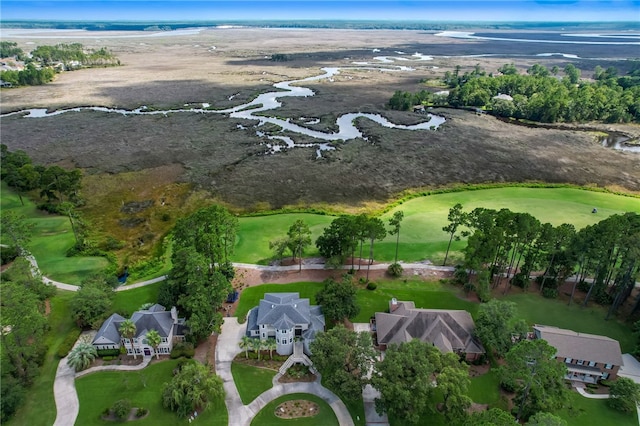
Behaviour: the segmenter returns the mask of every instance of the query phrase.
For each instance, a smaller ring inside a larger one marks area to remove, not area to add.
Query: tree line
[[[450,209],[449,224],[445,229],[451,233],[451,238],[468,236],[467,245],[464,249],[464,261],[458,266],[455,274],[456,280],[468,290],[474,289],[482,300],[489,300],[491,289],[496,288],[504,278],[508,280],[505,293],[514,285],[527,289],[532,279],[538,282],[542,296],[554,298],[558,296],[558,288],[571,276],[575,276],[570,296],[569,304],[573,303],[576,287],[586,292],[583,307],[591,300],[609,307],[607,318],[616,313],[620,307],[630,296],[640,273],[640,215],[632,212],[614,215],[577,231],[572,224],[554,225],[543,223],[528,213],[519,213],[504,209],[498,211],[484,208],[477,208],[468,213],[462,212],[462,205],[458,204]],[[640,308],[640,296],[634,302],[628,315],[634,315]]]
[[[0,178],[17,193],[22,205],[24,205],[23,197],[28,194],[32,194],[39,198],[38,208],[52,213],[57,213],[68,217],[75,239],[76,243],[71,250],[71,254],[84,252],[89,248],[90,242],[88,238],[88,225],[76,209],[82,202],[79,193],[82,182],[82,172],[78,169],[68,170],[56,165],[47,167],[39,164],[34,164],[31,158],[23,150],[10,151],[6,145],[0,144]]]
[[[425,90],[415,93],[396,91],[387,104],[391,109],[408,110],[415,105],[446,105],[456,107],[472,107],[483,108],[497,116],[551,123],[562,122],[602,121],[611,123],[640,121],[640,65],[636,65],[628,75],[618,77],[618,72],[613,66],[604,70],[598,66],[594,71],[594,82],[579,79],[582,72],[571,63],[564,68],[564,77],[557,76],[559,71],[556,66],[550,70],[542,65],[536,64],[529,68],[526,75],[520,74],[514,64],[506,64],[499,69],[500,75],[487,74],[478,65],[471,71],[461,74],[459,65],[453,72],[446,71],[443,81],[449,88],[448,95],[434,94]]]
[[[0,46],[0,57],[7,58],[13,58],[26,64],[23,70],[8,70],[0,72],[0,80],[15,86],[42,85],[52,81],[56,73],[63,70],[70,70],[87,67],[110,66],[120,65],[119,59],[104,47],[97,50],[85,49],[81,43],[60,44],[53,46],[39,46],[27,54],[13,42],[1,41]],[[62,69],[55,66],[62,63]]]

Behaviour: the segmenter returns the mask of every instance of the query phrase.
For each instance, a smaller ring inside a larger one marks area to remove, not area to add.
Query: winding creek
[[[275,125],[282,129],[296,134],[305,135],[326,142],[310,143],[296,143],[290,136],[280,136],[256,129],[256,135],[267,140],[264,144],[270,154],[280,152],[285,149],[298,148],[315,148],[317,157],[321,158],[322,152],[335,149],[331,142],[352,140],[358,138],[364,138],[361,132],[354,124],[356,119],[365,118],[375,122],[385,127],[409,130],[436,130],[445,120],[444,116],[428,115],[430,120],[413,125],[399,125],[391,122],[379,114],[363,113],[349,113],[338,116],[336,124],[339,131],[332,133],[328,133],[315,130],[293,123],[288,119],[283,119],[271,116],[255,115],[262,112],[276,110],[282,106],[279,99],[285,97],[311,97],[315,95],[314,91],[304,86],[292,85],[326,79],[331,79],[340,72],[340,68],[322,68],[323,74],[297,80],[280,82],[273,85],[278,91],[264,93],[259,95],[250,102],[227,109],[212,109],[209,103],[201,103],[203,107],[165,110],[150,110],[145,106],[132,110],[94,106],[67,108],[50,112],[46,109],[27,109],[0,115],[0,118],[19,114],[25,118],[38,118],[51,117],[72,112],[90,111],[120,114],[125,116],[132,115],[164,115],[180,113],[200,113],[227,114],[231,117],[235,118],[258,121],[257,128],[267,123]],[[411,71],[410,67],[396,67],[394,68],[375,68],[376,70],[389,72],[398,71]],[[347,69],[362,69],[362,67],[351,67]],[[312,118],[307,122],[312,123],[316,119]],[[427,60],[426,56],[416,60]],[[248,129],[243,126],[237,126],[241,129]]]

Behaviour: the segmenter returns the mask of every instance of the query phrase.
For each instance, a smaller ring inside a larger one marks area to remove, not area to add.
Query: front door
[[[145,347],[144,350],[144,355],[146,356],[150,356],[151,354],[151,350],[147,347]]]

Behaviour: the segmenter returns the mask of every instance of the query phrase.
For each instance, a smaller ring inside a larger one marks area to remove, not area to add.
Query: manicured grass
[[[312,244],[305,253],[305,257],[319,256],[314,242],[322,233],[324,228],[330,224],[334,217],[316,214],[304,214],[283,214],[240,218],[235,249],[234,261],[241,262],[267,264],[273,254],[269,249],[269,242],[278,238],[286,237],[288,229],[296,220],[301,219],[309,226],[312,233]]]
[[[390,299],[395,298],[402,301],[414,301],[416,308],[451,309],[468,310],[474,317],[477,310],[477,304],[462,299],[458,294],[457,288],[434,281],[408,280],[380,281],[376,290],[360,289],[357,294],[358,305],[360,306],[360,313],[351,321],[356,322],[369,322],[370,317],[376,313],[388,311]]]
[[[468,395],[475,403],[484,404],[489,404],[489,408],[500,407],[498,408],[506,409],[500,403],[499,378],[496,370],[491,370],[483,375],[471,378],[470,385],[468,391]]]
[[[248,311],[259,304],[259,301],[263,298],[265,293],[276,292],[298,292],[301,298],[310,298],[311,304],[315,304],[315,294],[323,287],[322,283],[310,282],[300,282],[289,284],[267,284],[246,288],[241,292],[240,297],[235,315],[238,317],[239,322],[244,322]]]
[[[640,212],[640,199],[611,194],[568,188],[538,188],[506,187],[430,195],[410,200],[384,214],[382,218],[386,225],[395,211],[402,210],[405,216],[401,226],[399,258],[407,262],[428,259],[437,263],[443,260],[449,237],[441,228],[447,225],[448,210],[457,203],[462,203],[466,212],[478,207],[497,209],[506,208],[516,212],[528,212],[541,221],[558,225],[566,222],[574,224],[578,229],[597,222],[613,214],[628,212]],[[305,256],[316,256],[315,240],[335,217],[331,216],[307,214],[283,214],[269,216],[240,218],[236,249],[234,261],[250,263],[265,263],[273,255],[269,249],[269,241],[285,236],[289,226],[297,219],[303,219],[312,229],[312,244]],[[381,262],[394,260],[396,236],[390,236],[375,245],[374,257]],[[452,243],[452,262],[461,255],[456,252],[466,245],[464,241]],[[598,214],[590,213],[594,207],[598,208]]]
[[[281,425],[312,426],[329,426],[334,425],[339,426],[338,420],[330,406],[320,398],[310,394],[288,394],[276,399],[265,406],[255,417],[251,423],[254,426],[277,426]],[[282,419],[275,416],[274,412],[278,405],[286,401],[299,399],[312,401],[319,405],[319,412],[316,416],[296,419]]]
[[[635,341],[630,326],[613,319],[605,322],[606,310],[596,305],[582,308],[577,304],[568,305],[563,301],[551,299],[545,299],[534,293],[509,294],[505,299],[517,303],[519,316],[525,319],[530,324],[536,324],[550,325],[585,333],[603,335],[619,341],[623,353],[632,351],[635,345]]]
[[[26,217],[28,221],[34,225],[31,241],[27,248],[31,251],[38,263],[39,267],[44,275],[54,280],[72,284],[79,284],[83,279],[92,274],[102,270],[109,264],[104,257],[66,257],[67,250],[73,246],[75,239],[68,218],[63,216],[53,215],[37,210],[35,204],[23,196],[24,206],[22,206],[17,195],[10,190],[3,181],[0,196],[0,209],[5,210],[10,210]]]
[[[637,414],[635,411],[629,414],[625,414],[612,409],[607,406],[606,400],[592,399],[585,398],[574,391],[572,391],[566,408],[561,410],[555,414],[566,420],[569,426],[600,426],[605,425],[628,426],[638,426],[638,421]]]
[[[146,418],[136,421],[135,425],[167,425],[186,424],[188,420],[178,418],[173,412],[162,407],[162,400],[161,396],[163,384],[171,380],[173,370],[180,360],[168,360],[155,363],[140,371],[101,372],[88,375],[77,379],[75,383],[79,398],[80,409],[76,424],[81,425],[112,425],[112,422],[104,421],[100,418],[105,409],[112,406],[115,401],[122,399],[129,399],[133,407],[143,407],[149,409],[149,414]],[[228,417],[224,402],[221,398],[212,402],[210,408],[199,415],[197,420],[199,424],[227,425]]]
[[[468,310],[474,317],[477,310],[477,304],[464,300],[457,295],[457,289],[437,282],[428,282],[417,280],[378,281],[378,288],[373,291],[362,288],[358,290],[357,297],[360,312],[357,317],[350,319],[354,322],[366,322],[377,312],[383,312],[387,310],[389,301],[394,297],[400,300],[414,301],[417,308],[452,309]],[[274,292],[299,292],[301,298],[309,298],[312,304],[315,304],[315,294],[324,287],[321,283],[302,282],[289,284],[267,284],[248,288],[242,291],[236,315],[243,322],[249,310],[258,305],[265,293]]]
[[[140,306],[146,303],[157,303],[160,283],[156,283],[147,286],[116,292],[112,309],[112,311],[124,316],[124,317],[128,317],[140,308]]]
[[[53,385],[59,361],[56,355],[58,348],[68,334],[75,326],[71,318],[69,302],[75,293],[59,290],[56,295],[50,299],[51,312],[49,316],[49,323],[51,327],[46,337],[47,351],[44,363],[33,385],[28,391],[24,402],[15,415],[7,424],[11,425],[48,426],[54,423],[56,416],[56,409],[53,391]]]
[[[277,372],[273,370],[251,366],[239,363],[233,362],[231,366],[232,375],[243,404],[247,405],[253,401],[258,396],[272,387],[272,381]]]
[[[382,218],[386,224],[395,211],[402,210],[405,214],[401,229],[399,258],[405,261],[430,259],[437,263],[443,259],[449,237],[441,228],[448,224],[447,217],[449,209],[457,203],[461,203],[466,213],[477,207],[496,209],[507,208],[515,212],[528,212],[543,223],[548,222],[555,226],[565,223],[571,223],[578,229],[597,222],[613,214],[628,212],[640,212],[640,199],[611,194],[568,188],[537,188],[507,187],[502,188],[487,189],[439,194],[412,199],[386,213]],[[384,241],[376,245],[376,259],[392,260],[395,252],[395,236],[388,236]],[[461,242],[453,246],[455,250],[462,248],[465,243]],[[597,214],[590,213],[595,206],[598,210]]]

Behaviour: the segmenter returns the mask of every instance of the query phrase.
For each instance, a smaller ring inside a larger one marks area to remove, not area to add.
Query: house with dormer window
[[[132,315],[131,320],[136,325],[136,333],[133,339],[133,350],[130,340],[120,335],[119,328],[125,318],[117,314],[111,315],[101,326],[91,344],[98,350],[109,349],[119,349],[123,346],[129,355],[142,355],[149,356],[155,354],[154,349],[147,341],[146,336],[149,331],[156,330],[161,338],[161,343],[156,350],[160,354],[170,354],[175,342],[184,341],[186,327],[184,318],[179,318],[175,306],[170,311],[166,311],[164,306],[156,304],[146,309],[137,311]]]
[[[325,320],[320,307],[310,305],[309,299],[300,298],[298,293],[265,293],[259,305],[252,309],[248,315],[246,335],[250,337],[264,339],[275,338],[277,345],[276,350],[279,355],[292,355],[295,340],[302,340],[305,354],[310,354],[309,343],[314,340],[316,333],[324,331]]]

